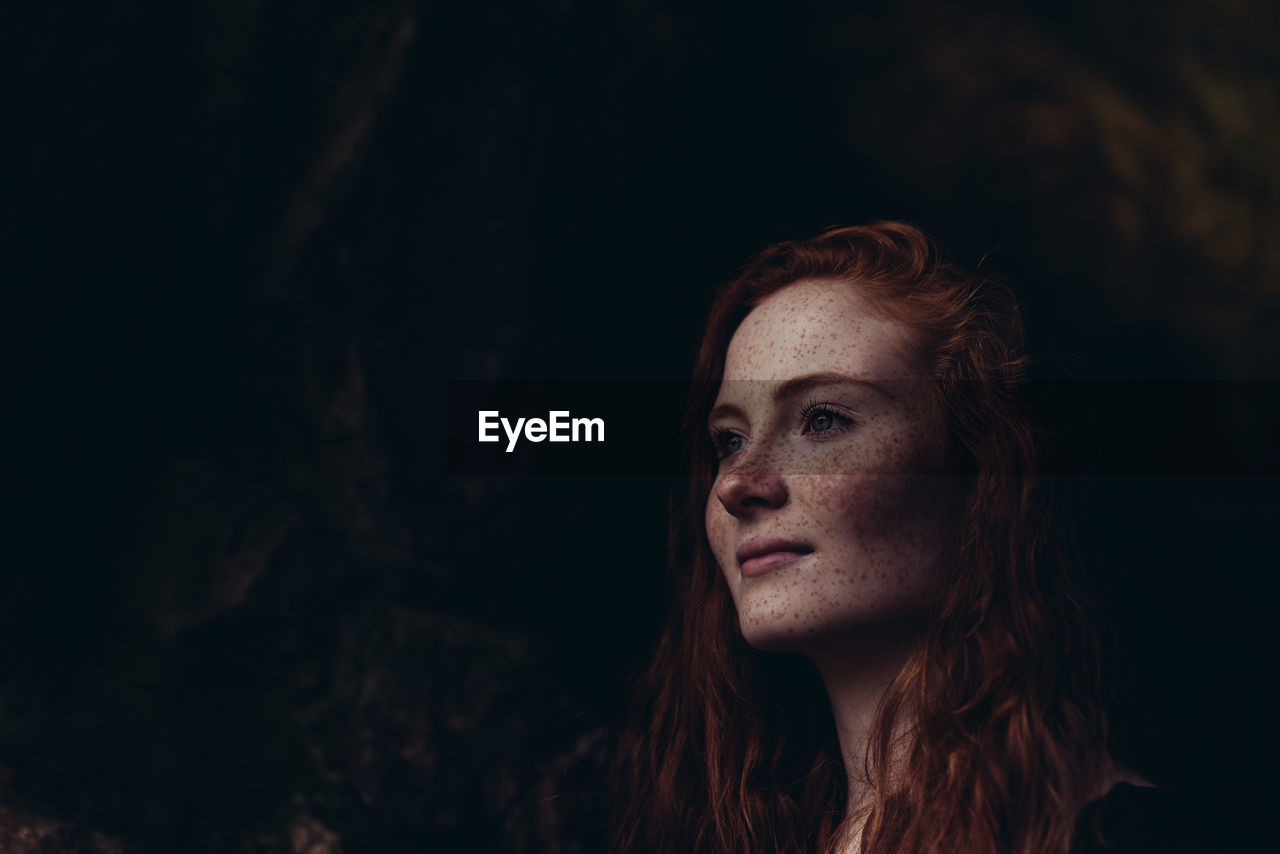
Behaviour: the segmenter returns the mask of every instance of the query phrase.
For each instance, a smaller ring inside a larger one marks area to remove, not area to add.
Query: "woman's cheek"
[[[731,541],[732,535],[732,518],[715,496],[714,488],[706,506],[704,522],[708,541],[714,558],[732,588],[734,580],[727,569],[732,566],[733,554],[736,547]]]

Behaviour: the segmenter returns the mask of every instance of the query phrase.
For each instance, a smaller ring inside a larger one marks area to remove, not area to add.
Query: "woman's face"
[[[811,651],[825,643],[919,625],[939,584],[946,556],[940,553],[952,522],[951,480],[944,471],[948,443],[943,419],[928,384],[909,356],[910,331],[898,323],[872,316],[852,286],[831,280],[802,280],[770,296],[750,313],[730,341],[723,380],[707,424],[721,462],[705,509],[709,544],[727,580],[745,639],[759,649]]]

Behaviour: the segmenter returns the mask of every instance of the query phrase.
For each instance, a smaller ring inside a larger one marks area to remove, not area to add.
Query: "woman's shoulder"
[[[1194,833],[1188,806],[1179,796],[1139,778],[1127,778],[1115,782],[1105,794],[1086,804],[1079,815],[1071,854],[1193,854],[1207,850]]]

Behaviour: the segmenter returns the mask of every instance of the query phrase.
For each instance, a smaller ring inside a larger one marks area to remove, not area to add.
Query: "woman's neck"
[[[921,641],[921,627],[904,627],[879,631],[829,645],[809,655],[820,675],[828,694],[848,782],[847,814],[859,830],[873,800],[873,783],[868,766],[868,744],[877,735],[874,731],[881,703],[888,689]],[[902,754],[903,723],[901,719],[894,728],[895,743],[888,759],[891,763]]]

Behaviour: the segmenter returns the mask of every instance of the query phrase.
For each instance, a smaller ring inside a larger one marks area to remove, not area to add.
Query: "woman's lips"
[[[804,543],[776,538],[763,538],[743,543],[737,550],[736,557],[744,577],[756,576],[795,562],[813,553],[814,549]]]

